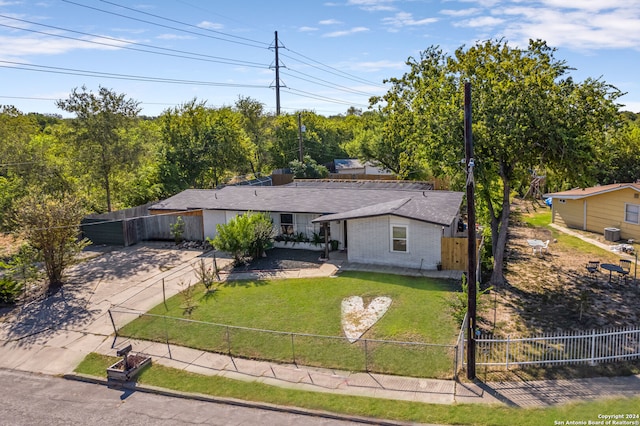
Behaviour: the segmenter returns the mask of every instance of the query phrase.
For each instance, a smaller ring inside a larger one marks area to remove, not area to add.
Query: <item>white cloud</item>
[[[12,57],[19,57],[31,55],[53,55],[60,54],[79,49],[106,50],[112,50],[120,48],[128,43],[125,39],[120,42],[114,41],[109,41],[110,46],[103,44],[86,43],[80,40],[61,39],[53,38],[44,38],[28,36],[26,37],[0,37],[0,52],[9,52]],[[104,39],[88,37],[83,37],[82,40],[93,41],[105,43]]]
[[[345,65],[352,69],[364,72],[377,72],[388,69],[395,70],[402,70],[406,68],[406,64],[402,61],[400,62],[396,62],[385,60],[381,60],[379,61],[353,62]]]
[[[497,18],[489,16],[484,16],[482,17],[472,18],[467,20],[458,22],[453,25],[456,26],[463,27],[480,28],[489,28],[494,27],[501,24],[505,22],[504,19]]]
[[[455,18],[470,17],[451,23],[455,27],[473,28],[481,32],[473,37],[504,37],[512,44],[526,46],[529,39],[543,39],[552,47],[565,47],[581,50],[630,48],[640,51],[640,1],[636,0],[454,0],[470,6],[464,10],[444,9],[439,12],[443,15]],[[496,27],[500,31],[496,35]]]
[[[397,9],[392,5],[396,0],[348,0],[346,5],[356,6],[364,10],[369,11],[393,11]]]
[[[483,10],[479,8],[471,8],[469,9],[463,9],[459,10],[445,9],[440,11],[441,14],[454,17],[458,17],[469,16],[474,15],[479,13]]]
[[[369,29],[365,27],[355,27],[353,28],[348,30],[338,31],[333,32],[324,34],[323,37],[341,37],[350,35],[358,33],[365,32],[369,31]]]
[[[511,41],[522,43],[531,38],[538,38],[546,40],[550,45],[556,47],[565,46],[578,49],[587,49],[633,48],[640,51],[640,3],[625,7],[616,6],[622,1],[613,0],[609,3],[613,6],[594,13],[596,7],[602,7],[602,1],[597,5],[592,1],[579,2],[571,0],[569,8],[559,7],[509,7],[500,11],[501,15],[509,18],[509,24],[504,27],[504,35]],[[544,5],[555,4],[557,0],[543,0]]]
[[[340,21],[335,19],[325,19],[327,20],[322,20],[317,23],[320,25],[338,25],[344,23]]]
[[[195,39],[193,38],[195,37],[186,35],[168,34],[161,34],[156,37],[157,39],[168,40],[184,40]]]
[[[318,31],[318,28],[313,27],[303,26],[298,28],[298,31],[303,32],[311,32]]]
[[[201,23],[197,24],[198,27],[206,29],[220,30],[224,28],[223,24],[206,21],[202,21]]]
[[[392,17],[383,18],[383,24],[387,25],[397,29],[410,26],[419,26],[428,25],[436,22],[439,20],[436,18],[432,18],[414,19],[412,14],[404,12],[398,12]]]

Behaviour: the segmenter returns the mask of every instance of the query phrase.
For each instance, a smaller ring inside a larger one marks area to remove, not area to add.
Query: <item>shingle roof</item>
[[[293,182],[286,185],[287,186],[310,187],[323,188],[366,189],[384,189],[407,190],[414,190],[421,191],[434,189],[432,182],[414,181],[390,180],[364,180],[334,179],[297,179]]]
[[[606,185],[590,187],[588,188],[578,188],[560,192],[545,194],[545,197],[572,199],[580,199],[603,193],[620,190],[621,189],[630,188],[640,192],[640,184],[636,183],[618,183]]]
[[[308,186],[243,187],[236,186],[215,190],[205,190],[193,189],[187,190],[152,206],[151,210],[189,210],[193,209],[278,212],[334,214],[350,212],[351,217],[360,217],[387,214],[392,214],[438,224],[449,225],[458,213],[463,196],[462,192],[389,189],[320,188]]]

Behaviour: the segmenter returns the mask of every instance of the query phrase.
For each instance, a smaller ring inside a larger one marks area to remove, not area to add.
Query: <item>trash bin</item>
[[[613,242],[620,240],[620,229],[612,227],[606,227],[608,228],[604,228],[604,232],[605,240]]]

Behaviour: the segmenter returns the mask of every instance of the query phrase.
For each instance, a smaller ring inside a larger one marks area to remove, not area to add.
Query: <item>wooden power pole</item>
[[[468,321],[467,338],[468,342],[467,353],[467,378],[472,380],[476,378],[476,356],[475,331],[477,327],[476,314],[476,284],[477,280],[476,271],[477,262],[476,239],[475,196],[473,145],[472,132],[471,84],[468,81],[464,83],[464,119],[465,161],[467,172],[466,190],[468,222],[468,269],[467,274],[468,296]]]

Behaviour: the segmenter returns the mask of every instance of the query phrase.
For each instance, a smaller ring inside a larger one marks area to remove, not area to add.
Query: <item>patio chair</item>
[[[542,246],[540,248],[540,254],[542,255],[543,251],[545,253],[548,253],[548,248],[550,241],[551,240],[546,240]]]
[[[595,274],[599,272],[600,261],[589,261],[586,266],[586,268],[592,277],[595,277]]]
[[[626,284],[627,281],[627,277],[630,273],[631,267],[631,260],[625,259],[621,259],[619,263],[620,268],[621,266],[622,272],[620,273],[623,277]]]

